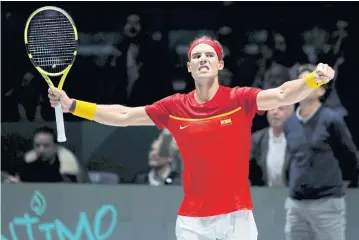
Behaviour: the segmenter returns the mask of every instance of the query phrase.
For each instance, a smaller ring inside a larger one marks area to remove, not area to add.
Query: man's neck
[[[282,133],[283,132],[283,128],[273,128],[272,126],[272,132],[275,137],[279,137]]]
[[[201,104],[209,101],[214,97],[219,88],[219,86],[218,79],[214,79],[216,80],[212,81],[208,84],[203,84],[195,83],[196,87],[194,96],[195,96],[196,101]]]
[[[317,109],[320,104],[320,101],[313,101],[311,102],[304,102],[300,104],[300,109],[299,113],[301,117],[305,118],[309,116]]]

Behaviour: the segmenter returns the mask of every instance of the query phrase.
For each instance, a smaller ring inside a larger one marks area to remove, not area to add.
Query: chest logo
[[[187,128],[189,125],[184,125],[186,126],[180,126],[180,130]]]
[[[227,118],[229,119],[225,119],[220,121],[221,125],[222,126],[231,125],[232,123],[232,122],[231,118]]]

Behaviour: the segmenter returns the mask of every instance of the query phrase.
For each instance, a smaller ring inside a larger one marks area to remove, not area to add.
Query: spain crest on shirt
[[[229,119],[224,119],[219,122],[221,122],[221,126],[230,125],[232,124],[232,122],[231,118],[227,118]]]

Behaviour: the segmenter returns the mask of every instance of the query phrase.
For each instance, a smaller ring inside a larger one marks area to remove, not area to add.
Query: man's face
[[[124,27],[124,31],[125,35],[131,38],[133,38],[137,36],[140,32],[142,28],[140,21],[140,17],[137,15],[133,14],[133,15],[128,16],[126,23]]]
[[[217,77],[219,70],[222,70],[224,66],[224,62],[218,59],[218,57],[214,49],[210,46],[206,44],[199,44],[195,47],[194,47],[191,53],[191,58],[187,64],[188,68],[188,72],[190,72],[195,80],[210,79]]]
[[[160,168],[172,162],[172,157],[160,157],[159,155],[159,151],[161,142],[160,139],[157,139],[151,146],[151,150],[150,148],[148,159],[149,157],[149,166],[152,168]]]
[[[33,145],[34,143],[34,148],[37,155],[41,160],[48,160],[55,156],[56,152],[56,143],[55,143],[52,135],[47,133],[39,133],[35,135]]]
[[[325,93],[325,89],[322,87],[318,87],[320,88],[315,89],[303,100],[301,101],[315,101],[320,100],[320,99]],[[309,74],[310,76],[310,72],[302,72],[298,77],[298,79],[306,78]]]
[[[283,126],[284,121],[291,115],[293,114],[293,106],[291,105],[287,105],[289,106],[281,106],[277,108],[270,110],[267,113],[267,119],[270,126],[274,128],[282,128]]]

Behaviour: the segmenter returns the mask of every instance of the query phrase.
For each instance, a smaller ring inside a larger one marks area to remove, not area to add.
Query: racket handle
[[[61,105],[60,104],[56,107],[55,108],[56,123],[57,127],[57,141],[60,142],[66,142],[66,136],[65,132],[64,121],[62,109]]]

